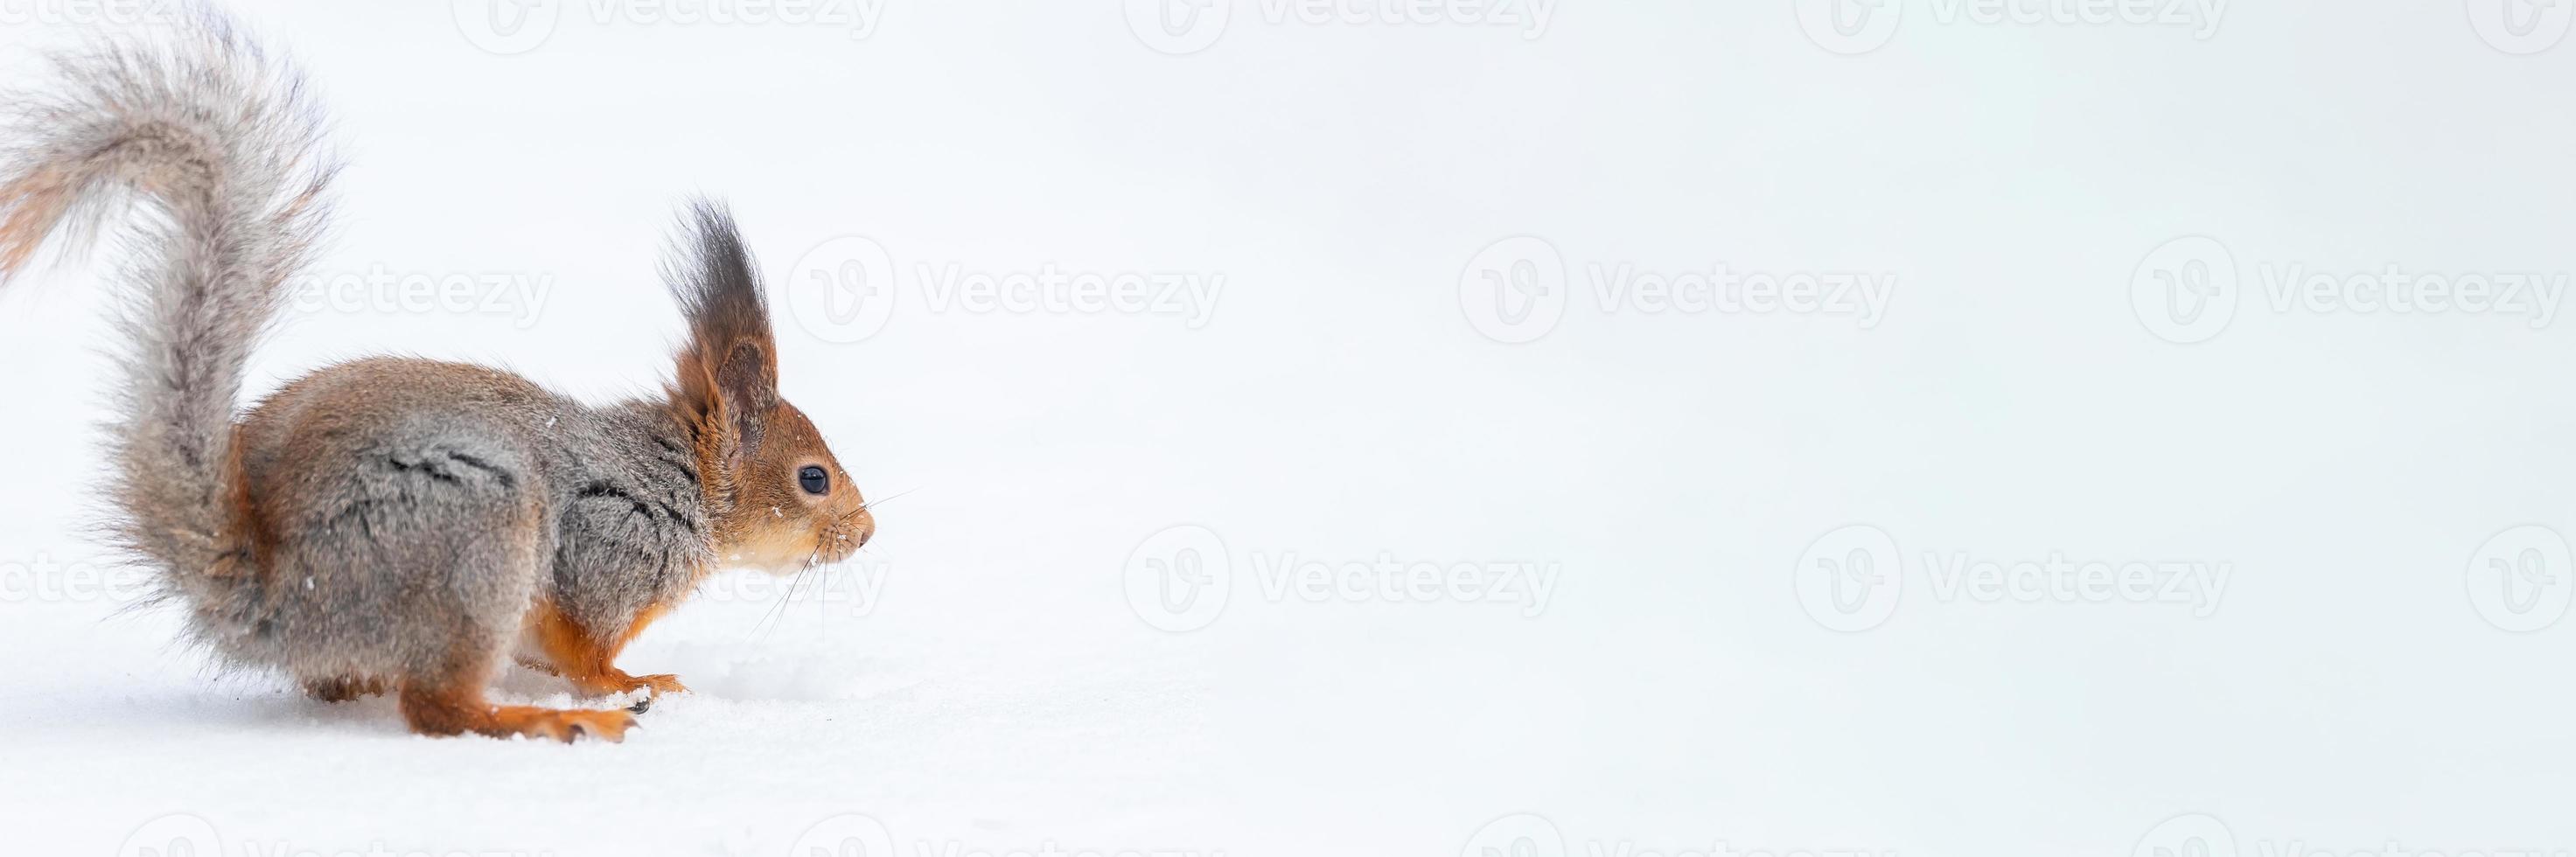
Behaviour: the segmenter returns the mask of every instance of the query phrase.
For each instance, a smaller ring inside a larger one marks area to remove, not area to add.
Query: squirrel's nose
[[[864,510],[859,513],[854,522],[855,544],[851,545],[853,550],[864,546],[873,536],[876,530],[876,525],[872,515]]]

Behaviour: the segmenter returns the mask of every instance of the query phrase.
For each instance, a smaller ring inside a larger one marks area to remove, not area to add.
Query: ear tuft
[[[698,198],[687,205],[662,274],[690,325],[690,341],[678,357],[678,403],[704,423],[715,423],[733,435],[731,447],[742,452],[757,444],[760,418],[776,403],[776,352],[767,306],[754,263],[729,212],[718,202]]]
[[[691,201],[682,214],[679,234],[663,267],[664,278],[691,325],[694,344],[706,345],[756,342],[766,346],[772,339],[768,309],[758,278],[756,266],[728,210],[720,203],[702,198]]]

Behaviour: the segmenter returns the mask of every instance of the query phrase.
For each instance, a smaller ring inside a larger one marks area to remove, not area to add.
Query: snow
[[[1030,649],[995,645],[987,611],[968,597],[948,604],[970,618],[863,603],[853,586],[838,600],[813,592],[758,631],[767,603],[700,603],[648,632],[623,663],[679,673],[695,692],[661,698],[623,745],[420,738],[406,734],[390,700],[322,705],[270,681],[213,677],[168,650],[169,622],[161,615],[107,617],[108,604],[13,606],[7,627],[15,651],[60,653],[15,669],[6,714],[11,740],[6,795],[13,814],[38,823],[37,853],[106,853],[140,823],[170,812],[206,820],[231,848],[341,849],[550,851],[557,854],[720,853],[728,841],[780,854],[809,826],[833,814],[875,808],[880,819],[978,847],[1045,838],[1116,845],[1170,832],[1139,821],[1165,811],[1205,812],[1202,668],[1193,654],[1141,634],[1047,635],[1043,616],[1021,622]],[[516,670],[498,685],[497,701],[575,706],[557,680]]]
[[[382,698],[329,706],[173,647],[169,614],[127,609],[86,530],[111,333],[90,264],[0,292],[0,654],[0,853],[224,856],[356,852],[753,855],[1119,853],[1634,857],[1749,853],[2341,855],[2576,851],[2565,534],[2576,531],[2572,340],[2555,301],[2484,313],[2308,303],[2305,275],[2566,276],[2575,226],[2570,43],[2535,51],[2480,16],[2510,4],[2227,4],[2218,27],[1989,23],[1914,2],[1885,46],[1838,57],[1801,32],[1797,3],[1554,4],[1546,27],[1317,22],[1241,1],[1221,39],[1186,57],[1157,53],[1112,3],[824,4],[874,14],[858,25],[682,24],[570,3],[548,41],[513,56],[478,51],[447,3],[389,7],[297,1],[242,5],[316,75],[354,156],[317,286],[251,368],[256,391],[325,361],[387,351],[496,363],[596,401],[653,389],[679,328],[652,270],[673,203],[694,190],[729,197],[777,290],[785,384],[880,508],[877,540],[791,601],[773,579],[730,574],[640,638],[620,665],[687,681],[618,746],[411,737]],[[1803,276],[1861,297],[1850,311],[1687,309],[1681,284]],[[2233,269],[2238,305],[2215,336],[2150,300]],[[1016,304],[1012,283],[1130,283],[1137,303]],[[375,276],[462,282],[464,305],[407,304],[365,286]],[[0,17],[0,79],[61,30]],[[1553,285],[1554,323],[1474,296]],[[573,705],[554,680],[513,671],[500,699]],[[892,290],[854,313],[821,284]]]

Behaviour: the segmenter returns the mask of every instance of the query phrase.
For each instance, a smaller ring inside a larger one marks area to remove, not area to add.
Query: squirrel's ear
[[[708,436],[726,458],[737,458],[758,447],[766,426],[765,417],[777,402],[775,362],[766,342],[740,341],[721,351],[696,343],[679,356],[673,401],[683,418]]]
[[[774,357],[765,343],[737,342],[714,370],[715,389],[722,398],[734,429],[746,448],[756,446],[763,428],[762,418],[776,403],[776,373]]]
[[[776,403],[777,366],[766,301],[757,277],[755,265],[730,216],[719,203],[699,199],[686,209],[674,251],[664,269],[665,278],[689,322],[692,340],[680,356],[678,370],[681,402],[702,424],[719,423],[734,434],[741,451],[757,445],[761,419]]]

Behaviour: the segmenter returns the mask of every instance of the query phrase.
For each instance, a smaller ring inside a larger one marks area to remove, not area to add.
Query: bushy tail
[[[116,276],[125,296],[122,407],[111,437],[116,537],[141,559],[162,568],[177,588],[240,570],[250,539],[238,529],[242,494],[231,438],[245,360],[283,304],[285,279],[305,262],[326,223],[325,189],[338,163],[325,148],[320,122],[297,75],[209,12],[150,41],[106,43],[53,58],[58,77],[48,88],[0,97],[0,284],[23,272],[47,242],[80,243],[109,215],[140,208]]]

